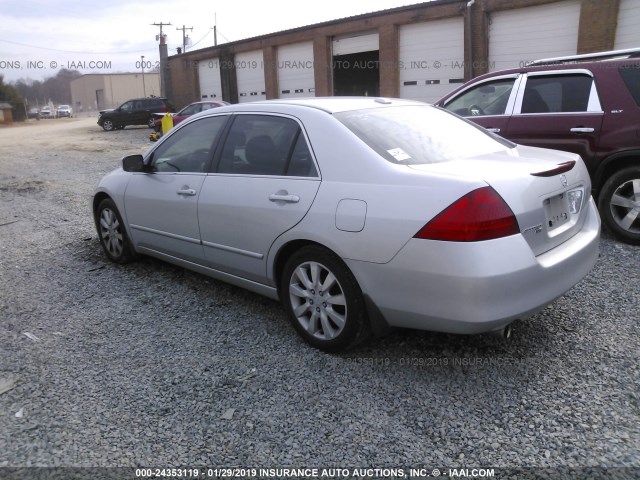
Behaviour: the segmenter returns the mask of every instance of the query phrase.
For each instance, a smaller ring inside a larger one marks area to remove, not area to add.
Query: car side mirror
[[[137,154],[125,156],[122,160],[123,170],[127,172],[144,172],[148,170],[148,169],[144,163],[144,159],[142,155]]]

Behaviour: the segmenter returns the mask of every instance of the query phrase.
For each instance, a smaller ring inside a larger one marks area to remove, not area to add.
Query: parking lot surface
[[[343,355],[327,355],[309,347],[293,332],[279,303],[149,258],[122,267],[107,262],[98,242],[89,207],[91,192],[100,177],[117,166],[122,155],[143,152],[149,145],[147,127],[105,133],[92,119],[73,118],[0,128],[0,470],[21,467],[166,467],[345,468],[368,467],[448,469],[454,468],[557,469],[570,466],[585,475],[594,466],[598,475],[640,476],[640,250],[603,233],[600,258],[590,276],[535,317],[515,323],[511,341],[489,336],[462,336],[399,330]]]

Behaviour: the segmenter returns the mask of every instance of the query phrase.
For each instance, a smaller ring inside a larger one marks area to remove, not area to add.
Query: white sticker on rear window
[[[393,149],[387,150],[388,153],[394,157],[396,161],[404,161],[412,158],[406,152],[400,148],[395,148]]]

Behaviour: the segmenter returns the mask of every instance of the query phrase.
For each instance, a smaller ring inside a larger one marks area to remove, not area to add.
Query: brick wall
[[[315,92],[316,96],[332,95],[331,47],[333,37],[375,31],[379,32],[380,66],[380,95],[394,97],[399,95],[398,46],[398,29],[402,25],[455,17],[463,17],[465,22],[465,47],[464,55],[466,80],[487,72],[489,68],[488,33],[488,17],[492,12],[548,4],[564,0],[476,0],[469,8],[466,0],[437,0],[437,1],[393,9],[305,27],[240,41],[169,57],[168,70],[171,76],[172,91],[168,95],[178,107],[200,99],[197,62],[217,57],[221,60],[221,74],[223,99],[234,103],[238,101],[236,78],[233,62],[235,55],[242,52],[257,50],[263,50],[265,82],[267,98],[278,98],[277,46],[308,41],[313,41]],[[619,4],[619,0],[582,0],[577,54],[613,48]]]

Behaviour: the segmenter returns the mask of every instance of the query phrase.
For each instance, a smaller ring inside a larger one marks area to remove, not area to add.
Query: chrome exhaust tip
[[[488,332],[493,336],[494,336],[508,340],[511,338],[512,334],[512,328],[511,324],[509,324],[502,328]]]

